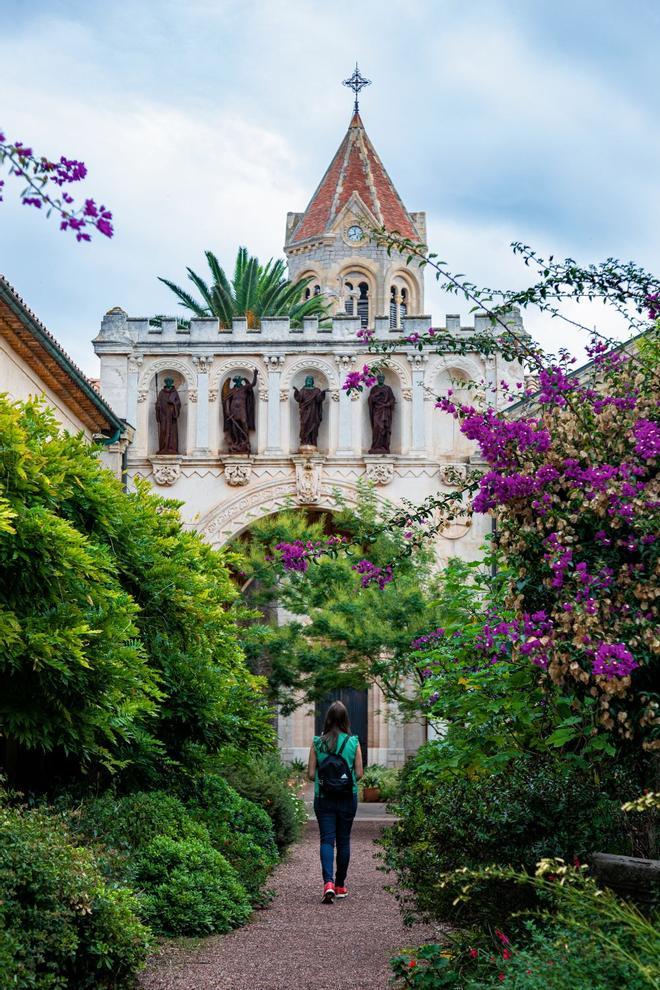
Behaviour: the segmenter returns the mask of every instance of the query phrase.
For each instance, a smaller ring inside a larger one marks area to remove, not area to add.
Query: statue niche
[[[313,376],[306,376],[304,387],[300,390],[294,387],[294,397],[299,406],[300,425],[299,438],[300,446],[317,446],[319,429],[323,419],[323,405],[327,391],[315,387]]]
[[[371,389],[368,400],[369,414],[372,433],[372,441],[369,454],[390,454],[390,449],[393,418],[396,401],[392,388],[385,384],[385,377],[380,373],[377,377],[377,384]]]
[[[164,384],[157,397],[155,405],[155,414],[158,427],[158,455],[175,455],[179,453],[178,434],[178,421],[181,411],[181,401],[174,384],[174,379],[166,376]]]
[[[222,391],[223,426],[224,431],[227,436],[228,452],[251,454],[250,437],[250,430],[255,430],[255,405],[254,390],[259,374],[255,368],[252,383],[240,375],[233,378],[233,388],[229,378],[225,381]]]

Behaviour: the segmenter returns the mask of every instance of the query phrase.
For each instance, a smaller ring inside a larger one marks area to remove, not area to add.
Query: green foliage
[[[147,776],[163,759],[178,759],[185,743],[195,739],[212,750],[227,742],[264,749],[274,744],[270,713],[261,693],[261,682],[247,671],[239,643],[237,596],[227,565],[232,558],[210,548],[197,534],[183,531],[176,504],[152,495],[145,485],[126,495],[117,480],[100,466],[95,449],[82,438],[64,433],[49,412],[37,403],[13,404],[0,397],[0,504],[4,525],[0,526],[0,716],[8,738],[8,760],[18,750],[17,766],[8,767],[24,787],[37,785],[24,754],[38,750],[46,754],[45,769],[52,782],[52,769],[73,774],[101,764],[113,769],[129,766],[134,776]]]
[[[197,317],[216,316],[223,327],[231,327],[232,317],[247,317],[249,327],[254,328],[262,317],[277,316],[290,317],[293,325],[299,325],[304,317],[327,315],[328,306],[324,297],[319,295],[304,299],[304,293],[313,280],[310,276],[293,282],[286,279],[286,261],[270,259],[263,267],[256,256],[250,256],[246,248],[242,247],[238,250],[233,278],[229,280],[214,253],[210,251],[204,252],[213,281],[209,284],[191,269],[187,268],[188,277],[200,295],[201,301],[166,278],[158,278],[177,296],[180,305]]]
[[[274,826],[267,812],[252,801],[245,799],[220,776],[212,773],[206,773],[197,778],[195,796],[188,806],[192,815],[205,826],[213,846],[222,853],[235,869],[253,904],[264,904],[266,897],[263,889],[269,874],[279,859]]]
[[[196,842],[222,854],[237,874],[237,878],[252,904],[263,904],[267,898],[263,888],[269,874],[279,859],[271,820],[263,809],[243,798],[220,777],[214,774],[204,774],[192,778],[192,782],[178,788],[187,796],[187,803],[172,795],[161,791],[139,792],[120,797],[107,793],[74,809],[71,816],[74,823],[87,840],[99,844],[99,857],[110,876],[141,890],[145,883],[142,865],[154,841],[163,837],[182,842]],[[141,908],[153,925],[159,903],[165,909],[167,901],[160,894],[156,899],[146,902],[140,897]],[[166,913],[155,922],[158,931],[179,932],[180,919],[172,920]],[[201,930],[205,929],[207,919],[205,913],[199,922]],[[189,907],[189,924],[192,924],[192,901]],[[197,861],[193,856],[190,861],[191,869]],[[147,885],[146,894],[154,894]]]
[[[503,770],[484,777],[447,777],[441,741],[425,745],[403,771],[399,796],[393,810],[401,817],[381,838],[385,864],[396,872],[400,888],[398,895],[405,912],[444,921],[486,920],[501,924],[529,893],[510,882],[485,882],[479,898],[467,904],[454,905],[455,892],[437,886],[438,875],[463,866],[475,867],[491,863],[508,864],[530,870],[541,857],[559,856],[571,861],[576,855],[580,860],[597,849],[629,854],[620,807],[622,798],[634,793],[634,783],[614,770],[608,780],[599,781],[571,763],[556,763],[538,756],[520,757]],[[439,758],[438,772],[434,772],[437,754]]]
[[[362,688],[377,680],[387,696],[397,699],[405,710],[409,710],[408,679],[415,666],[409,663],[409,642],[432,624],[437,612],[433,605],[432,558],[430,552],[418,550],[400,562],[396,580],[383,589],[362,587],[360,576],[352,567],[367,554],[376,565],[384,565],[405,547],[403,534],[382,532],[372,543],[368,539],[380,515],[373,489],[362,485],[358,509],[348,508],[336,492],[338,510],[332,517],[306,516],[300,512],[286,512],[260,520],[250,528],[243,571],[252,581],[252,602],[267,612],[276,600],[295,618],[283,626],[261,624],[247,627],[244,646],[252,669],[268,677],[271,693],[286,711],[305,700],[320,700],[335,688],[348,687]],[[346,550],[322,557],[303,574],[284,570],[274,547],[280,542],[322,540],[329,529],[347,538]]]
[[[548,738],[562,717],[570,718],[570,703],[540,689],[538,669],[527,659],[513,659],[509,637],[494,631],[513,617],[505,605],[505,598],[513,581],[512,573],[503,567],[495,554],[488,550],[483,561],[468,562],[452,558],[440,576],[438,593],[442,627],[417,644],[413,658],[422,679],[421,700],[428,717],[443,735],[443,745],[434,755],[434,773],[438,772],[443,761],[446,777],[453,777],[456,773],[479,774],[500,770],[522,752],[545,751],[550,744]]]
[[[517,919],[515,932],[503,931],[486,922],[480,930],[451,932],[445,945],[426,945],[402,954],[392,961],[398,987],[419,990],[493,990],[501,985],[519,990],[587,990],[613,990],[622,986],[634,990],[657,990],[660,984],[660,930],[657,916],[647,917],[608,890],[600,890],[584,871],[567,866],[562,860],[543,860],[532,875],[507,867],[490,866],[474,870],[463,868],[441,878],[440,885],[453,889],[462,903],[480,897],[484,884],[504,883],[530,889],[539,908]]]
[[[258,805],[266,811],[272,822],[278,850],[283,851],[300,837],[303,825],[307,819],[304,803],[297,797],[288,782],[286,769],[275,755],[246,754],[227,746],[215,759],[209,761],[210,767],[218,770],[241,796]]]
[[[159,835],[150,841],[136,856],[136,881],[143,890],[140,898],[141,912],[156,933],[182,935],[203,935],[215,932],[225,932],[246,922],[251,912],[248,896],[235,871],[222,854],[205,841],[191,838],[177,840],[165,835]]]
[[[135,973],[142,967],[149,945],[149,933],[137,918],[137,902],[129,890],[106,883],[92,853],[76,844],[60,818],[41,810],[2,807],[0,811],[0,985],[18,990],[95,990],[132,986]]]

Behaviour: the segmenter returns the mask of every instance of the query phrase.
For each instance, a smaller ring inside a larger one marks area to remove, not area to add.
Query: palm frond
[[[170,289],[179,299],[179,304],[195,313],[195,315],[201,317],[209,315],[209,309],[203,306],[192,296],[182,288],[169,280],[162,277],[157,278]]]

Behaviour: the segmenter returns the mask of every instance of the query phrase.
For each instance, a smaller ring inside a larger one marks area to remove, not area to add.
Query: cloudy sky
[[[211,247],[228,266],[242,243],[264,259],[282,252],[286,211],[303,209],[343,136],[351,114],[351,94],[340,85],[356,61],[373,83],[361,96],[364,124],[409,210],[427,210],[431,246],[457,270],[484,284],[521,285],[526,274],[507,248],[513,239],[588,263],[614,255],[660,271],[660,72],[660,4],[653,0],[409,0],[217,0],[0,0],[3,27],[0,36],[0,130],[47,155],[84,159],[90,172],[83,190],[114,210],[117,236],[80,245],[33,209],[17,205],[15,182],[8,182],[0,213],[0,269],[84,369],[94,375],[97,365],[89,343],[106,309],[119,304],[135,317],[177,309],[157,274],[182,282],[186,264],[203,271],[203,250]],[[530,314],[528,326],[547,345],[578,344],[570,334]],[[469,307],[445,298],[427,281],[427,309],[439,325],[444,314]]]

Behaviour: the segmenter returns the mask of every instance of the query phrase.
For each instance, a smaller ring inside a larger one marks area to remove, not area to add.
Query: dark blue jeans
[[[334,797],[319,796],[314,798],[314,809],[320,829],[320,856],[324,884],[333,881],[333,871],[335,845],[336,843],[336,873],[334,880],[337,886],[344,887],[350,858],[350,834],[357,807],[357,794],[351,794],[346,796]]]

